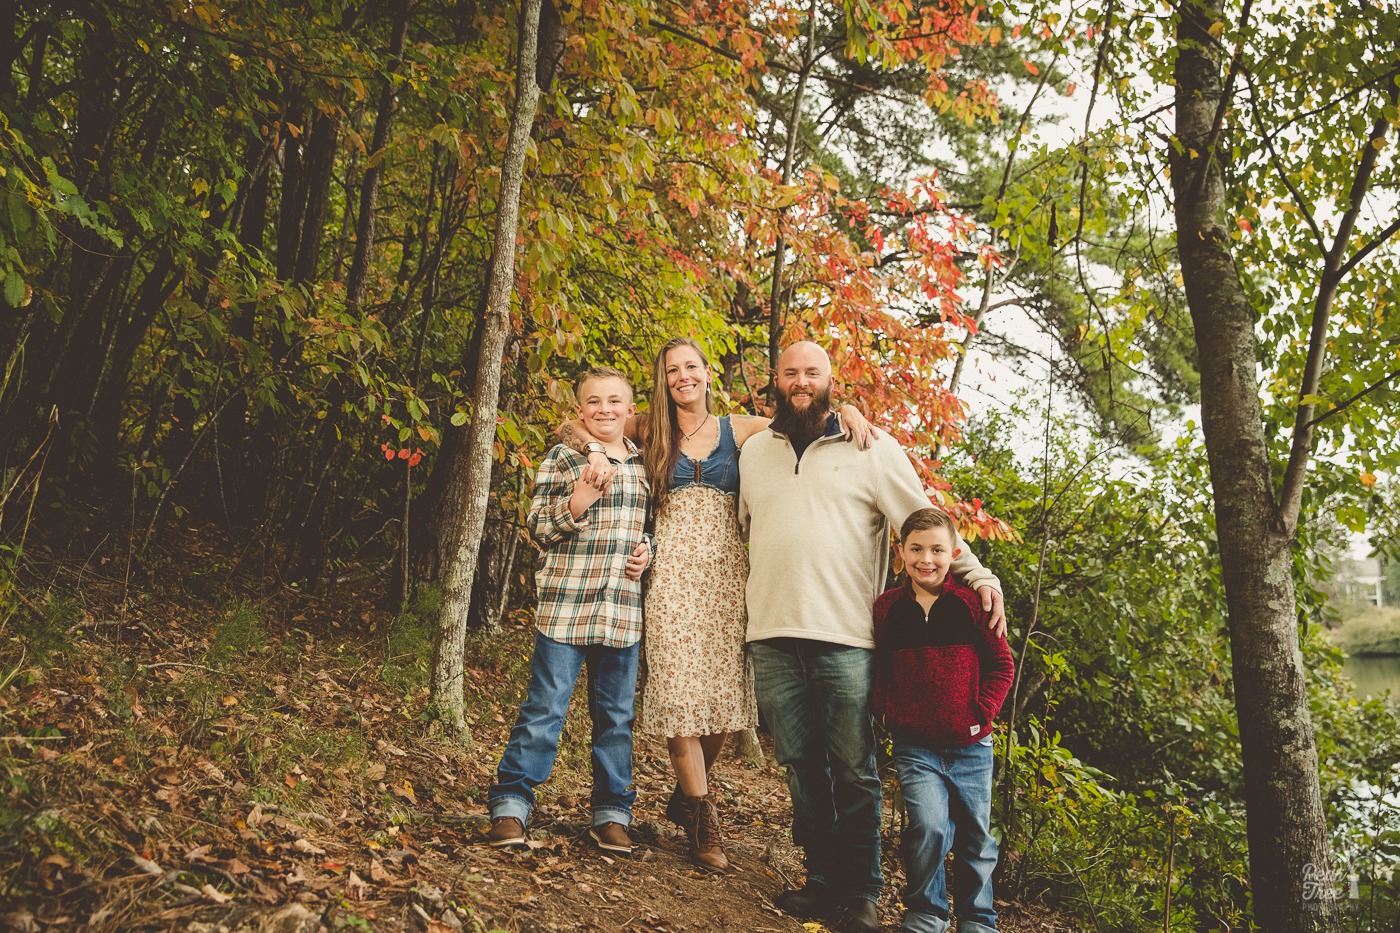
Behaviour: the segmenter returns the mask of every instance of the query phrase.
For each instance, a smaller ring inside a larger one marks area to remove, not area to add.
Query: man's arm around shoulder
[[[900,445],[887,435],[878,436],[870,451],[879,461],[879,507],[896,530],[913,511],[932,505],[908,456]],[[996,635],[1004,635],[1006,631],[1000,580],[984,566],[959,535],[955,543],[958,553],[950,568],[954,577],[970,588],[976,591],[989,615],[989,626]]]
[[[990,725],[999,713],[1014,682],[1014,658],[1006,637],[991,630],[989,623],[990,612],[979,605],[975,594],[969,605],[974,621],[974,630],[980,640],[977,645],[980,670],[978,694],[978,707],[986,725]]]

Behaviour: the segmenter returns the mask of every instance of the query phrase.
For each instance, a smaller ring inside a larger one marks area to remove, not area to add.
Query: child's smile
[[[945,527],[922,529],[910,532],[906,540],[900,543],[900,553],[909,577],[916,587],[930,593],[938,593],[941,589],[953,562],[958,553],[953,537]]]

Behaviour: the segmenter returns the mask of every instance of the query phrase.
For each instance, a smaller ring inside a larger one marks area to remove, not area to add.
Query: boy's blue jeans
[[[991,736],[967,747],[934,749],[895,743],[894,756],[899,782],[908,812],[908,824],[903,834],[903,857],[908,885],[903,899],[907,909],[900,928],[911,933],[944,933],[950,924],[944,863],[950,847],[954,855],[954,907],[959,933],[990,933],[997,930],[991,879],[997,863],[997,844],[990,831],[993,755]]]
[[[873,674],[873,651],[805,639],[780,638],[754,642],[750,645],[758,704],[774,738],[775,758],[787,771],[793,809],[792,840],[804,848],[808,882],[825,885],[833,894],[877,901],[883,884],[880,868],[880,827],[881,787],[875,768],[875,744],[869,706]]]
[[[529,687],[498,769],[497,782],[488,790],[488,808],[492,818],[511,816],[527,823],[535,802],[534,788],[549,778],[557,755],[559,737],[579,672],[587,666],[589,709],[593,725],[592,738],[593,788],[591,802],[593,826],[614,822],[629,826],[636,793],[632,788],[633,720],[640,642],[621,649],[602,645],[573,645],[552,640],[537,631]]]

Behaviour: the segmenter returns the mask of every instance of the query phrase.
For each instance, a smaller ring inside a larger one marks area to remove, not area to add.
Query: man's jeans
[[[488,806],[492,819],[511,815],[526,823],[535,803],[534,788],[549,778],[558,752],[558,741],[572,693],[581,669],[587,666],[589,709],[593,725],[592,740],[593,788],[591,802],[593,826],[612,821],[629,826],[636,793],[631,787],[634,707],[640,642],[623,649],[596,645],[573,645],[551,640],[537,631],[528,692],[498,769],[497,782],[488,790]]]
[[[805,639],[780,638],[750,643],[758,705],[773,735],[776,760],[786,768],[793,807],[793,840],[804,849],[809,882],[822,884],[839,896],[878,900],[882,884],[879,855],[881,790],[875,767],[875,745],[869,707],[873,673],[872,651]]]
[[[958,919],[958,933],[990,933],[997,930],[991,879],[997,863],[997,844],[990,831],[993,753],[990,737],[962,748],[931,749],[896,743],[893,752],[901,789],[908,812],[908,824],[903,834],[903,857],[908,886],[903,900],[908,908],[900,928],[913,933],[944,933],[950,925],[944,863],[950,847],[954,855],[954,914]]]

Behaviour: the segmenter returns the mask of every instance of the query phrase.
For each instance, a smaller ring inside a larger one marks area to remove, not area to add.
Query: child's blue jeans
[[[953,913],[958,919],[958,933],[989,933],[996,930],[991,878],[997,863],[997,844],[990,831],[993,757],[991,736],[967,747],[934,749],[895,743],[894,756],[900,786],[908,812],[908,824],[903,834],[903,855],[907,884],[904,900],[907,909],[900,928],[913,933],[944,933],[950,924],[944,862],[950,848],[954,855]]]
[[[529,687],[498,769],[497,782],[488,790],[488,808],[492,818],[513,816],[526,823],[535,804],[534,788],[549,778],[557,755],[559,737],[578,675],[586,665],[588,672],[588,703],[593,726],[592,737],[593,788],[591,802],[593,826],[609,822],[631,825],[631,809],[637,795],[632,785],[633,720],[640,642],[621,649],[602,645],[573,645],[552,640],[537,631]]]

